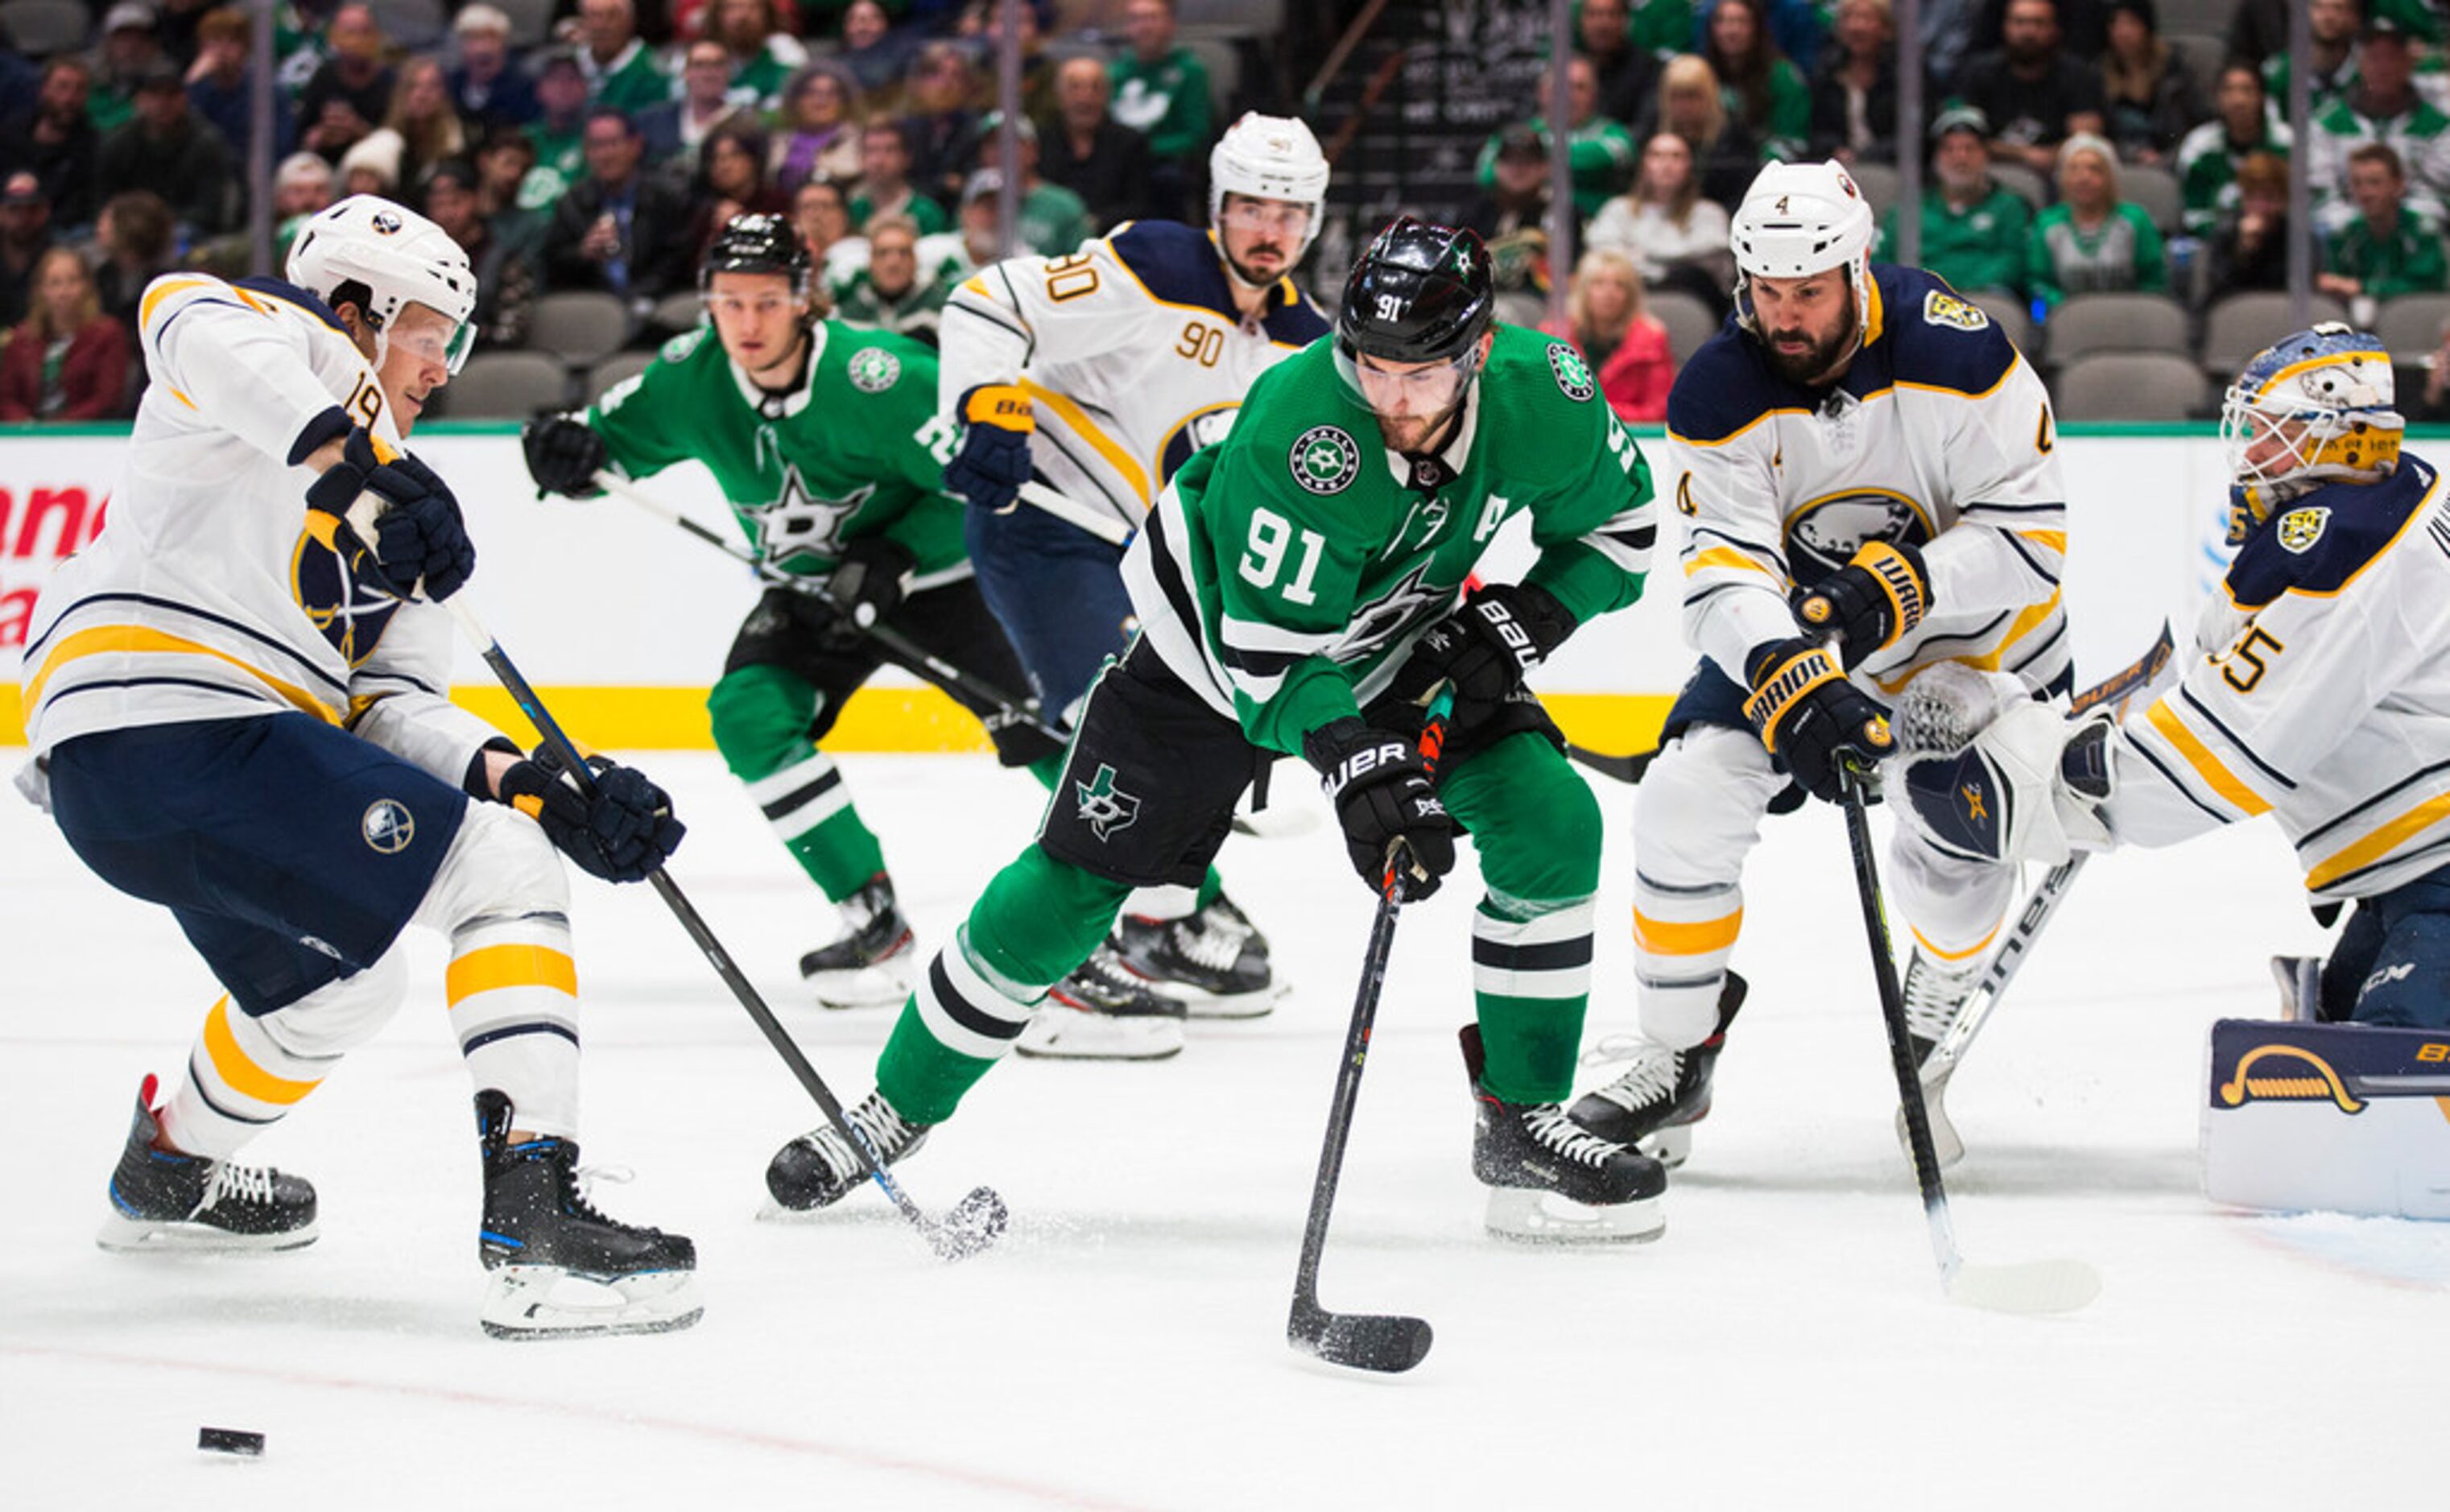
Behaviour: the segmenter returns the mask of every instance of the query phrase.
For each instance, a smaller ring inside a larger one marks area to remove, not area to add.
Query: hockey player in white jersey
[[[959,286],[943,314],[939,407],[962,429],[945,486],[969,499],[968,542],[980,587],[1026,665],[1044,707],[1068,719],[1106,659],[1123,649],[1133,623],[1117,545],[1016,501],[1031,478],[1136,532],[1155,496],[1192,454],[1224,435],[1255,377],[1328,331],[1324,318],[1290,277],[1316,235],[1330,169],[1311,131],[1297,120],[1248,114],[1225,133],[1211,154],[1210,232],[1169,222],[1129,222],[1064,257],[1020,257],[983,269]],[[1275,994],[1265,940],[1228,899],[1212,868],[1200,889],[1148,889],[1132,895],[1111,942],[1057,998],[1088,1014],[1047,1011],[1020,1044],[1022,1054],[1151,1056],[1151,1045],[1179,1047],[1181,1011],[1230,1018],[1266,1012]]]
[[[1682,370],[1669,397],[1667,494],[1685,518],[1683,628],[1702,660],[1668,715],[1662,749],[1643,778],[1635,819],[1635,943],[1642,1028],[1622,1076],[1577,1102],[1573,1115],[1595,1134],[1681,1160],[1708,1104],[1712,1067],[1746,986],[1728,967],[1742,920],[1741,870],[1765,813],[1799,802],[1792,787],[1834,800],[1842,759],[1876,760],[1891,749],[1887,707],[1922,669],[1949,661],[2010,675],[2034,696],[2064,691],[2071,671],[2059,584],[2066,517],[2050,402],[2036,376],[1988,316],[1927,272],[1869,262],[1874,216],[1846,171],[1835,164],[1767,166],[1734,217],[1738,313]],[[1914,941],[1904,979],[1916,1053],[1926,1055],[1964,1001],[2014,891],[2014,867],[1950,856],[1906,833],[1893,853],[1895,886]]]
[[[2232,477],[2230,541],[2240,549],[2195,628],[2194,653],[2178,687],[2121,724],[2011,703],[1966,750],[1908,764],[1907,816],[1953,852],[1988,859],[2058,861],[2074,849],[2168,844],[2270,811],[2294,845],[2313,902],[2355,907],[2322,973],[2314,1018],[2383,1026],[2450,1030],[2450,510],[2437,470],[2402,451],[2390,356],[2381,339],[2331,322],[2291,335],[2252,359],[2226,395],[2222,430]],[[1971,813],[1967,790],[1996,798]]]
[[[464,254],[438,225],[385,201],[353,196],[305,223],[287,260],[287,281],[168,274],[146,288],[139,313],[151,385],[140,407],[105,532],[56,572],[38,603],[25,657],[23,697],[33,759],[20,780],[91,869],[120,890],[167,906],[224,988],[165,1101],[146,1076],[110,1190],[105,1249],[287,1249],[316,1237],[317,1196],[301,1178],[235,1162],[244,1144],[284,1116],[396,1011],[408,977],[397,937],[412,921],[447,937],[449,1018],[473,1079],[483,1177],[478,1252],[493,1280],[481,1320],[496,1335],[671,1328],[698,1317],[690,1240],[609,1219],[588,1205],[576,1168],[578,1007],[560,851],[598,877],[635,881],[669,855],[682,834],[663,792],[633,769],[600,763],[593,796],[446,700],[453,636],[441,600],[468,580],[476,556],[450,489],[400,444],[465,352],[476,284]]]

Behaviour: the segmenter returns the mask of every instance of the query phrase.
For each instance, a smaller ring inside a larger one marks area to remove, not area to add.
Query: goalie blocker
[[[2206,1195],[2216,1203],[2277,1212],[2317,1211],[2374,1216],[2450,1220],[2450,1033],[2353,1024],[2221,1019],[2210,1028],[2200,1140]]]

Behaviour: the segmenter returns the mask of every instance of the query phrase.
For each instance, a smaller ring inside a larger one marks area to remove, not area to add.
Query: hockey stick
[[[1397,1374],[1419,1365],[1430,1348],[1433,1331],[1426,1319],[1401,1315],[1331,1312],[1317,1301],[1317,1274],[1402,898],[1400,883],[1405,845],[1400,838],[1391,843],[1334,1089],[1305,1229],[1288,1326],[1288,1342],[1293,1348],[1337,1366]],[[1434,775],[1453,701],[1451,688],[1444,688],[1432,701],[1419,740],[1423,758]]]
[[[1991,1310],[2031,1315],[2072,1311],[2089,1304],[2100,1291],[2100,1278],[2090,1266],[2075,1260],[2043,1260],[2005,1266],[1968,1265],[1955,1243],[1921,1087],[1914,1060],[1903,998],[1895,965],[1865,806],[1870,770],[1850,758],[1840,769],[1841,802],[1891,1057],[1908,1134],[1909,1153],[1919,1188],[1945,1294],[1954,1302]]]
[[[1052,726],[1023,703],[933,654],[884,623],[859,622],[859,628],[898,665],[944,690],[995,708],[997,716],[1031,729],[1060,746],[1068,744],[1069,734]],[[787,572],[610,470],[598,472],[595,481],[610,493],[668,522],[749,567],[763,581],[834,604],[818,578]]]
[[[1007,1209],[999,1195],[986,1186],[974,1189],[941,1220],[923,1213],[903,1191],[867,1135],[847,1118],[840,1103],[665,869],[660,864],[647,874],[648,880],[811,1098],[866,1162],[867,1173],[943,1259],[959,1261],[990,1247],[1007,1225]],[[583,791],[593,792],[593,769],[474,611],[456,597],[442,603]]]
[[[1964,1155],[1964,1145],[1947,1114],[1944,1100],[1949,1079],[2027,958],[2091,853],[2080,851],[2050,870],[2028,898],[2014,924],[1995,949],[1983,975],[1918,1071],[1936,1154],[1942,1167],[1954,1166]],[[2070,705],[2071,715],[2105,708],[2119,720],[2140,700],[2148,702],[2167,685],[2174,655],[2174,634],[2166,619],[2156,639],[2144,654],[2108,678],[2075,694]],[[1909,1142],[1902,1107],[1896,1126],[1901,1147]]]
[[[1593,751],[1568,742],[1565,752],[1573,761],[1614,781],[1637,785],[1659,752],[1656,746],[1638,752],[1623,755],[1613,755]]]
[[[1138,533],[1120,521],[1099,513],[1032,478],[1019,485],[1020,499],[1057,518],[1118,548],[1127,548]]]

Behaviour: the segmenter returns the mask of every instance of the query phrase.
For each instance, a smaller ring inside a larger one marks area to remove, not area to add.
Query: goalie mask
[[[287,281],[332,304],[354,303],[377,337],[376,366],[381,367],[397,315],[409,302],[424,304],[454,323],[438,356],[454,375],[459,371],[473,343],[476,281],[465,252],[442,228],[423,216],[378,196],[356,194],[312,216],[299,231],[284,266]]]
[[[2284,339],[2255,356],[2225,393],[2221,436],[2232,482],[2228,543],[2241,545],[2281,503],[2328,480],[2374,481],[2390,475],[2397,467],[2405,422],[2394,406],[2394,382],[2390,356],[2380,339],[2338,322],[2325,322]]]

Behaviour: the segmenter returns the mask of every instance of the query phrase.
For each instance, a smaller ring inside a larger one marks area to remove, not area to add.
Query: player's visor
[[[471,322],[457,322],[446,329],[438,329],[429,325],[411,331],[391,331],[387,337],[389,342],[423,363],[444,365],[450,374],[457,375],[466,360],[475,339],[475,328]]]
[[[1340,339],[1334,343],[1334,363],[1347,393],[1377,415],[1390,419],[1438,417],[1454,407],[1480,367],[1481,343],[1476,342],[1457,357],[1442,361],[1424,363],[1396,362],[1353,352]]]

